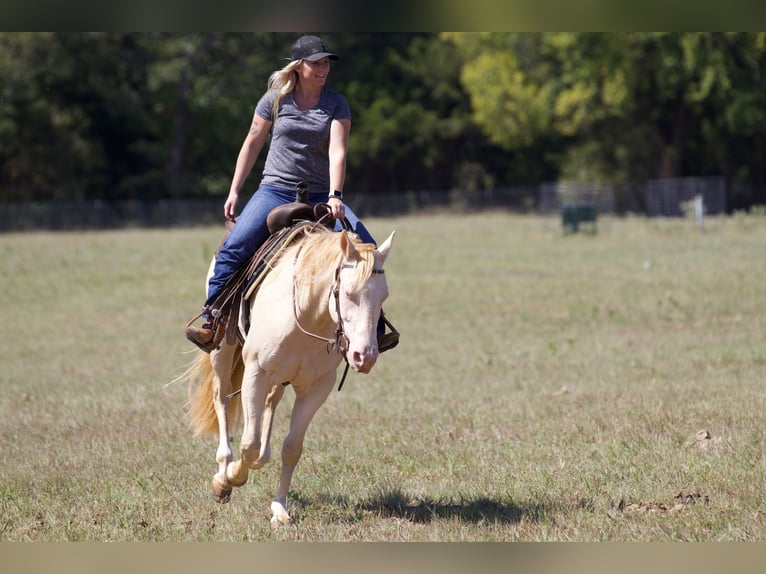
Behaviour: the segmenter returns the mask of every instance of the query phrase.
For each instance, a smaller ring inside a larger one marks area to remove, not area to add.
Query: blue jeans
[[[253,255],[269,236],[266,220],[271,210],[277,206],[295,201],[295,191],[269,186],[260,186],[247,203],[219,251],[214,268],[214,273],[208,283],[208,296],[204,307],[211,305],[220,294],[226,283]],[[345,214],[353,230],[366,242],[377,244],[366,228],[350,208],[346,205]],[[327,202],[328,190],[309,193],[309,203]],[[339,232],[342,228],[340,221],[336,221],[335,229]]]

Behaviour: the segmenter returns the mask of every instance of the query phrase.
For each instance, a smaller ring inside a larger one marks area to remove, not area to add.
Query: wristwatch
[[[343,195],[343,192],[339,190],[333,190],[329,195],[330,198],[335,198],[342,199]]]

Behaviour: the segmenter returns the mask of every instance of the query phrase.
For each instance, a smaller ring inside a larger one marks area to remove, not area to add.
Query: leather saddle
[[[254,295],[270,268],[269,263],[276,255],[311,228],[317,225],[333,228],[335,224],[329,205],[325,203],[308,204],[308,184],[302,181],[296,188],[296,198],[294,202],[278,206],[268,214],[266,223],[270,234],[268,238],[247,263],[230,279],[217,299],[211,307],[214,316],[212,325],[215,336],[209,347],[217,348],[225,336],[228,343],[233,343],[237,337],[242,343],[250,325],[247,305],[241,304]],[[218,248],[218,250],[235,224],[227,221],[225,233]],[[240,317],[240,306],[245,313]]]
[[[331,215],[331,211],[329,205],[325,203],[310,204],[308,201],[308,183],[304,182],[300,182],[296,187],[296,197],[294,202],[275,207],[268,215],[266,222],[270,234],[274,234],[287,227],[292,227],[296,222],[303,221],[320,222],[329,227],[334,226],[334,220]]]

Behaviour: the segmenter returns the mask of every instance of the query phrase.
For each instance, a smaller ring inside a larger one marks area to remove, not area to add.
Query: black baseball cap
[[[313,62],[326,57],[332,60],[338,60],[339,56],[334,53],[329,52],[322,40],[318,36],[308,35],[303,35],[292,44],[290,60],[305,60]]]

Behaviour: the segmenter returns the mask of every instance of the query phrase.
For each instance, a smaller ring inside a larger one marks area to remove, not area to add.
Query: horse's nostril
[[[352,353],[351,358],[352,363],[357,366],[363,366],[369,364],[374,364],[377,357],[376,349],[372,348],[364,351],[356,351]]]

